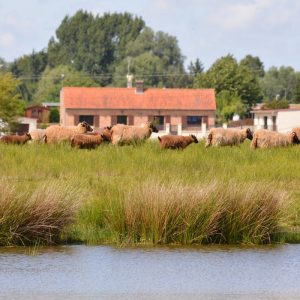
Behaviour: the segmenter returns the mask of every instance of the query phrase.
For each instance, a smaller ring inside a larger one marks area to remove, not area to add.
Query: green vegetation
[[[12,74],[8,73],[0,73],[0,123],[3,123],[3,128],[0,127],[0,131],[4,131],[10,129],[8,128],[13,128],[16,123],[16,116],[21,114],[24,108],[24,104],[20,98],[20,94],[17,89],[20,83],[19,81],[13,78]]]
[[[300,152],[298,146],[279,149],[251,150],[247,141],[240,147],[230,147],[205,149],[203,143],[192,145],[183,151],[161,150],[156,142],[148,142],[137,147],[130,146],[120,147],[105,145],[93,151],[72,149],[69,145],[56,146],[50,145],[27,145],[19,147],[11,145],[0,145],[0,245],[35,245],[63,242],[105,243],[128,244],[163,244],[247,243],[300,242],[300,195],[299,191],[300,169]]]

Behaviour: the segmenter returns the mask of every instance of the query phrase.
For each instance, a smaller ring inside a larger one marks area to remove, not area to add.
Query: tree
[[[265,75],[264,66],[264,65],[258,56],[255,57],[251,55],[248,55],[240,61],[240,66],[247,66],[255,76],[259,77],[263,77]]]
[[[14,76],[18,77],[21,82],[19,88],[23,99],[29,101],[33,101],[33,96],[36,90],[38,82],[42,73],[45,69],[47,65],[48,58],[47,57],[47,53],[44,51],[37,52],[33,51],[30,55],[25,55],[17,59],[11,64],[10,69]]]
[[[290,101],[294,98],[294,93],[296,89],[297,83],[297,75],[292,67],[286,67],[282,66],[278,69],[277,67],[272,67],[267,71],[265,76],[260,81],[261,86],[264,96],[265,100],[274,100],[278,98],[283,99]]]
[[[190,74],[194,76],[198,74],[200,74],[204,72],[204,67],[202,62],[197,58],[195,62],[196,63],[190,62],[190,65],[188,66],[188,70]]]
[[[221,91],[227,91],[231,94],[235,94],[238,95],[246,106],[248,112],[253,105],[258,101],[262,99],[262,95],[257,77],[253,74],[247,65],[243,64],[239,65],[236,60],[231,54],[226,56],[219,59],[210,67],[206,73],[200,73],[196,75],[194,82],[194,88],[215,88],[217,96]]]
[[[53,69],[47,68],[44,72],[41,79],[38,84],[37,90],[34,96],[35,102],[40,103],[46,100],[52,102],[59,102],[60,91],[63,86],[81,86],[86,87],[95,86],[99,85],[93,80],[85,73],[81,72],[74,71],[71,67],[67,66],[59,66]]]
[[[117,86],[126,86],[126,78],[125,76],[128,72],[134,75],[135,79],[143,79],[146,86],[163,87],[182,87],[187,85],[187,75],[184,70],[183,62],[184,60],[179,48],[178,43],[176,38],[162,32],[155,33],[152,29],[146,27],[134,41],[129,42],[127,46],[126,57],[116,66],[116,70],[114,74],[113,84]],[[128,64],[130,59],[130,66]],[[128,66],[130,67],[128,71]]]
[[[300,72],[297,72],[296,75],[296,82],[295,87],[293,93],[293,101],[297,103],[300,103]]]
[[[8,128],[4,128],[7,130],[12,129],[17,122],[16,117],[21,115],[24,109],[24,103],[22,103],[20,94],[18,90],[18,85],[19,87],[20,82],[14,78],[11,73],[0,73],[0,120],[4,123],[8,124]]]
[[[123,60],[126,55],[127,45],[129,41],[135,40],[145,25],[143,20],[128,13],[118,14],[119,13],[109,14],[105,14],[100,17],[80,10],[72,17],[66,16],[59,27],[56,31],[56,38],[51,38],[48,45],[49,65],[53,67],[60,65],[74,65],[75,70],[80,71],[94,75],[113,73],[116,64]],[[102,85],[110,84],[112,80],[112,76],[108,77],[98,77],[98,82]]]
[[[217,122],[220,123],[228,122],[230,119],[231,121],[234,114],[238,114],[240,116],[244,116],[247,110],[247,107],[243,102],[236,92],[232,92],[224,90],[217,94]]]
[[[59,110],[56,108],[51,108],[49,116],[49,119],[50,123],[59,123],[60,115]]]

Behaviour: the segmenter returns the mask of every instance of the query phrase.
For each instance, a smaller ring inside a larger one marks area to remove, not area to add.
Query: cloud
[[[15,40],[14,36],[10,33],[7,32],[0,35],[0,45],[6,48],[8,48],[12,46],[15,42]]]
[[[241,3],[236,4],[232,4],[228,6],[226,4],[219,6],[219,10],[216,12],[214,12],[214,16],[212,18],[213,22],[219,26],[224,29],[232,30],[237,29],[244,29],[258,20],[264,10],[268,8],[272,4],[271,0],[257,0],[250,2],[241,4]]]

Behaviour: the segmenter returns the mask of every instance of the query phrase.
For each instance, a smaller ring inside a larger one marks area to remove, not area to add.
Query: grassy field
[[[244,243],[300,242],[300,146],[294,147],[252,151],[247,141],[241,147],[205,148],[203,143],[193,144],[183,151],[161,150],[157,142],[148,141],[145,145],[118,147],[104,145],[95,150],[76,150],[67,145],[26,145],[22,146],[0,145],[0,246],[14,245],[45,244],[64,242],[141,244]]]

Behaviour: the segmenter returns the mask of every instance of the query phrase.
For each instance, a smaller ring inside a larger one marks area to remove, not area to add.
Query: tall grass
[[[65,145],[60,146],[44,145],[26,145],[22,147],[0,144],[0,188],[4,191],[0,196],[0,245],[22,244],[49,243],[63,241],[81,241],[91,243],[141,243],[152,244],[175,243],[181,244],[204,243],[264,243],[278,240],[278,232],[285,232],[279,236],[281,241],[299,241],[300,211],[300,147],[251,151],[247,142],[240,147],[204,148],[203,143],[191,145],[183,151],[160,150],[158,143],[150,142],[137,146],[116,147],[104,145],[95,150],[77,150]]]
[[[171,243],[182,244],[233,243],[271,243],[272,235],[280,230],[280,226],[287,218],[285,212],[289,202],[287,193],[278,191],[260,183],[256,183],[239,185],[233,182],[225,186],[219,181],[210,182],[206,184],[188,186],[177,182],[170,184],[161,184],[152,180],[126,192],[120,190],[119,197],[95,199],[81,216],[81,221],[93,219],[94,225],[98,232],[102,232],[104,241],[108,234],[113,242],[120,243],[167,244]],[[95,218],[91,218],[88,214],[97,212]],[[101,234],[97,237],[101,240]]]
[[[1,179],[0,182],[0,246],[19,245],[51,244],[59,241],[59,236],[63,228],[72,221],[75,213],[78,209],[79,203],[74,190],[68,188],[68,185],[62,184],[58,182],[51,182],[38,186],[35,190],[25,189],[18,190],[16,186],[9,181]]]

